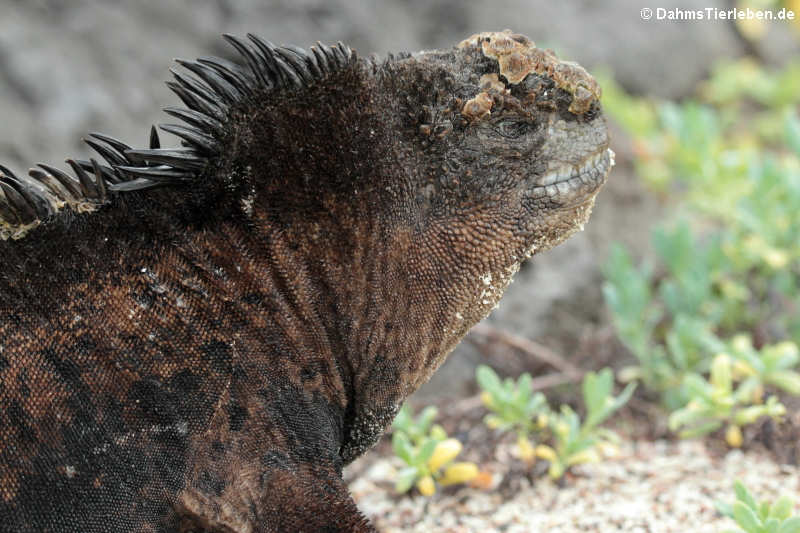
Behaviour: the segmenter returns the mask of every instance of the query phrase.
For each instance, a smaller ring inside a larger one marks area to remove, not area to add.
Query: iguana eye
[[[528,121],[520,120],[511,120],[509,121],[505,121],[500,124],[498,131],[502,136],[509,138],[518,138],[530,131],[531,125]]]

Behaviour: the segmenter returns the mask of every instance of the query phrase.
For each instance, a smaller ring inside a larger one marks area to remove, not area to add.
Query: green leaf
[[[630,382],[616,398],[613,405],[612,411],[616,411],[627,403],[636,389],[638,384]]]
[[[737,480],[734,483],[734,489],[738,501],[742,502],[755,511],[757,509],[758,505],[753,497],[741,481]]]
[[[737,411],[734,416],[733,420],[735,424],[742,426],[754,423],[759,418],[767,414],[766,406],[761,405],[754,406],[751,406]]]
[[[503,380],[502,385],[502,390],[505,398],[509,401],[513,401],[516,384],[512,379],[507,377]]]
[[[699,425],[693,428],[685,430],[679,433],[680,438],[693,438],[707,434],[717,430],[724,424],[720,421],[710,421]]]
[[[447,439],[447,434],[443,427],[438,424],[434,424],[429,433],[430,438],[438,441]]]
[[[712,393],[712,386],[700,376],[694,373],[689,373],[684,378],[684,385],[686,388],[687,392],[692,399],[710,401]]]
[[[613,384],[613,376],[609,368],[605,368],[598,373],[589,372],[585,375],[582,386],[585,406],[590,410],[596,410],[604,405],[606,398],[611,395]]]
[[[741,404],[746,405],[752,403],[755,391],[762,386],[761,380],[756,376],[750,376],[739,383],[733,396],[737,404]]]
[[[770,505],[768,501],[764,500],[759,504],[758,513],[757,513],[762,522],[765,521],[768,517],[770,509]]]
[[[769,517],[773,517],[782,521],[787,519],[791,514],[793,507],[793,502],[788,496],[781,496],[771,507],[769,513]]]
[[[729,393],[732,391],[732,365],[730,356],[723,353],[714,357],[711,368],[710,375],[710,381],[715,390],[717,391]]]
[[[790,341],[786,341],[775,345],[765,346],[761,351],[761,358],[764,362],[765,366],[769,371],[780,370],[787,370],[797,365],[800,360],[800,353],[796,344]]]
[[[438,441],[434,439],[429,439],[424,442],[420,448],[419,452],[415,458],[414,463],[416,466],[420,466],[425,465],[432,455],[438,443]]]
[[[786,412],[785,406],[779,402],[775,396],[770,396],[764,405],[766,409],[766,414],[771,417],[776,418],[783,416]]]
[[[777,533],[780,525],[780,521],[775,518],[768,518],[764,523],[763,530],[767,533]]]
[[[760,529],[763,525],[761,521],[753,510],[740,500],[733,503],[733,512],[734,518],[740,527],[749,533],[760,533]]]
[[[436,407],[432,406],[427,406],[418,417],[417,429],[421,435],[426,434],[431,424],[437,415],[438,411]]]
[[[547,410],[548,408],[545,396],[541,393],[536,393],[526,404],[524,412],[526,419],[532,419],[536,415]]]
[[[777,533],[800,533],[800,517],[792,517],[782,523]]]
[[[675,411],[670,414],[668,420],[668,426],[671,431],[676,431],[682,427],[682,426],[689,425],[705,417],[706,413],[702,411],[698,411],[687,408],[683,408]]]
[[[787,145],[796,153],[800,156],[800,120],[791,113],[787,113],[784,125],[784,132]]]
[[[733,518],[732,505],[728,503],[720,501],[715,501],[715,507],[720,514],[728,517]]]
[[[680,340],[680,338],[675,330],[670,330],[666,336],[666,342],[669,354],[674,362],[676,368],[682,370],[689,370],[689,358],[685,349]],[[669,291],[665,287],[664,291]]]
[[[412,464],[413,462],[414,449],[408,437],[405,433],[399,431],[395,431],[392,436],[392,444],[394,453],[399,457],[407,464]]]
[[[528,373],[524,373],[517,379],[517,392],[516,399],[520,405],[524,408],[531,398],[533,393],[532,386],[532,376]]]
[[[765,379],[766,382],[775,386],[793,395],[800,395],[800,374],[793,371],[783,370],[767,376]]]
[[[409,408],[405,403],[400,409],[397,414],[393,422],[393,428],[402,430],[406,431],[411,422]]]
[[[411,487],[418,476],[418,469],[414,466],[403,468],[398,474],[395,483],[395,490],[399,493],[406,493]]]
[[[485,390],[494,395],[499,395],[502,389],[502,384],[497,374],[491,367],[484,365],[479,365],[476,371],[476,379],[480,387]]]

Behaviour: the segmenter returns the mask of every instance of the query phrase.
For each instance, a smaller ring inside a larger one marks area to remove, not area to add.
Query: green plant
[[[415,418],[409,408],[404,405],[398,413],[393,424],[392,446],[394,452],[406,465],[398,474],[395,484],[395,490],[400,493],[407,492],[414,484],[423,496],[430,496],[435,493],[437,483],[442,486],[467,482],[478,475],[478,468],[474,463],[453,461],[462,451],[462,445],[458,440],[449,438],[442,427],[433,423],[437,413],[436,407],[428,406]]]
[[[784,415],[787,409],[772,395],[762,404],[763,387],[758,375],[750,374],[734,388],[734,364],[730,355],[722,352],[713,359],[709,381],[697,374],[691,373],[686,375],[684,385],[690,400],[685,407],[675,410],[669,417],[669,428],[674,431],[684,428],[680,433],[680,437],[693,437],[703,435],[716,430],[727,424],[726,440],[731,447],[739,447],[742,443],[741,427],[754,422],[762,416],[778,418]]]
[[[531,462],[537,457],[550,461],[549,474],[552,479],[561,478],[568,468],[574,465],[600,459],[600,447],[618,442],[612,431],[597,427],[628,401],[635,388],[635,384],[629,384],[617,398],[613,396],[614,374],[607,368],[598,373],[590,372],[585,375],[582,384],[582,392],[586,413],[584,422],[568,405],[562,405],[557,413],[552,413],[544,396],[540,393],[533,394],[531,379],[528,374],[523,374],[515,381],[509,378],[502,381],[490,367],[481,364],[476,373],[476,379],[483,390],[481,396],[485,405],[491,412],[483,420],[491,428],[504,431],[513,429],[517,431],[517,446],[521,459]],[[531,433],[549,434],[552,446],[545,444],[533,445],[529,439]]]
[[[795,343],[786,341],[773,345],[767,345],[758,350],[754,348],[748,335],[739,334],[735,336],[713,360],[708,380],[698,373],[686,373],[682,387],[688,396],[688,403],[670,414],[669,426],[674,431],[682,428],[681,437],[691,437],[710,433],[727,424],[726,439],[732,447],[741,446],[741,426],[753,423],[763,416],[778,418],[784,415],[786,410],[776,397],[770,396],[764,404],[764,386],[771,386],[794,395],[800,395],[800,373],[792,370],[800,360],[800,351]]]
[[[774,504],[767,501],[757,502],[747,489],[740,481],[736,481],[734,485],[736,500],[731,504],[717,502],[717,508],[720,513],[733,519],[741,529],[737,530],[729,530],[725,533],[741,533],[742,529],[745,533],[800,533],[800,516],[791,516],[794,505],[791,499],[787,496],[782,496]]]
[[[724,316],[734,313],[735,301],[723,296],[715,280],[713,272],[722,261],[718,246],[703,249],[691,236],[688,225],[685,221],[671,231],[660,229],[654,232],[654,246],[665,265],[666,274],[657,280],[650,266],[635,267],[629,254],[620,246],[614,246],[604,269],[606,280],[603,289],[606,302],[612,312],[612,319],[620,338],[638,360],[639,366],[625,368],[620,375],[626,381],[641,379],[647,389],[658,393],[667,409],[675,409],[684,405],[687,399],[683,384],[685,375],[690,372],[704,373],[709,369],[709,354],[720,350],[723,344],[712,331],[714,324],[719,324]]]
[[[733,61],[724,61],[714,66],[710,79],[700,86],[700,92],[704,100],[717,105],[740,106],[746,101],[755,101],[766,109],[781,109],[800,102],[800,62],[792,61],[777,71],[766,70],[751,58],[743,58]]]
[[[800,121],[796,109],[800,96],[800,63],[794,62],[779,71],[769,71],[748,60],[720,65],[698,93],[699,98],[678,103],[653,101],[629,96],[612,83],[603,100],[606,109],[633,137],[636,170],[657,192],[675,192],[682,201],[677,207],[679,224],[656,227],[653,233],[654,264],[636,265],[623,247],[614,247],[605,266],[604,295],[620,338],[639,363],[620,372],[621,380],[640,379],[647,389],[659,395],[663,405],[674,413],[671,424],[685,435],[706,433],[706,429],[728,424],[729,442],[737,442],[735,418],[740,412],[774,414],[781,410],[776,400],[768,406],[760,404],[764,386],[773,386],[789,394],[800,394],[796,354],[785,341],[800,338],[800,243]],[[727,352],[734,369],[748,370],[750,376],[737,376],[728,393],[715,388],[710,373],[714,357]],[[758,348],[738,350],[733,346],[749,336],[758,339]],[[642,117],[631,116],[631,109],[642,113]]]
[[[759,351],[755,349],[749,336],[745,335],[737,335],[731,340],[729,348],[736,359],[737,367],[737,374],[744,377],[745,381],[756,381],[759,386],[770,385],[793,395],[800,395],[800,373],[791,369],[796,367],[800,361],[800,350],[795,342],[785,341],[772,345],[763,346]]]
[[[438,413],[438,409],[433,406],[427,406],[415,417],[412,411],[407,405],[403,405],[398,412],[393,422],[392,426],[393,432],[403,433],[415,446],[419,446],[427,439],[432,438],[438,440],[444,440],[446,437],[446,433],[442,427],[433,423]]]
[[[604,445],[617,445],[617,437],[613,432],[598,426],[627,402],[635,389],[635,384],[628,384],[619,396],[613,397],[613,373],[607,368],[597,373],[589,372],[585,375],[582,386],[583,402],[586,409],[586,416],[583,423],[575,411],[567,405],[562,405],[559,412],[550,417],[549,426],[552,432],[553,446],[541,444],[536,447],[535,452],[537,457],[548,460],[550,464],[548,473],[551,478],[558,479],[572,466],[583,463],[599,461],[600,457],[600,450]]]
[[[662,347],[653,345],[654,329],[663,316],[663,311],[653,304],[652,283],[652,269],[646,265],[636,268],[628,251],[620,245],[616,244],[612,248],[609,258],[604,268],[605,280],[603,291],[607,305],[612,310],[612,320],[620,338],[639,361],[639,367],[628,369],[625,373],[625,380],[641,379],[648,389],[659,391],[667,390],[670,384],[675,382],[673,368],[666,360],[666,355]]]
[[[546,399],[542,393],[533,393],[531,376],[527,373],[523,374],[515,381],[509,378],[501,380],[491,368],[485,365],[480,365],[476,371],[476,379],[482,390],[481,397],[483,404],[492,412],[484,417],[485,424],[492,429],[497,429],[501,431],[516,430],[518,438],[517,444],[520,457],[527,461],[534,460],[533,447],[529,438],[531,434],[537,432],[546,427],[549,409]]]

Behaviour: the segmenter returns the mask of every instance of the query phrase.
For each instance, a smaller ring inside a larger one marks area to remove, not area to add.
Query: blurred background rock
[[[641,8],[657,6],[631,0],[591,0],[554,2],[549,0],[466,1],[450,0],[397,0],[389,2],[331,0],[186,0],[125,2],[110,0],[0,0],[0,161],[21,172],[36,162],[60,163],[66,157],[85,156],[88,152],[79,140],[88,131],[101,131],[137,145],[144,144],[151,124],[166,121],[159,109],[178,101],[164,85],[172,57],[231,56],[219,34],[254,32],[276,43],[290,43],[306,47],[318,40],[329,43],[342,40],[363,55],[448,47],[475,32],[512,28],[590,69],[607,68],[624,88],[634,93],[679,98],[689,95],[717,60],[755,53],[768,63],[797,52],[797,44],[778,23],[756,46],[732,23],[722,21],[700,22],[642,21]],[[640,251],[649,239],[649,227],[660,212],[658,201],[642,187],[631,171],[629,142],[612,126],[618,165],[600,198],[588,230],[526,264],[489,320],[494,327],[536,340],[568,357],[608,357],[614,343],[592,341],[612,338],[602,302],[599,266],[612,239]],[[482,340],[463,343],[418,396],[428,399],[462,395],[472,390],[475,365],[491,356],[496,367],[506,365],[510,373],[536,369],[535,363],[516,353],[501,361],[495,350],[481,350]],[[663,7],[726,9],[729,4],[718,0],[682,0]]]

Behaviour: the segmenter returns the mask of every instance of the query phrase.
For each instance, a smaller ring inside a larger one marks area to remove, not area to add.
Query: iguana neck
[[[247,225],[234,220],[190,235],[178,251],[183,261],[202,274],[201,282],[209,294],[225,294],[226,313],[239,315],[247,325],[230,340],[240,343],[252,343],[246,353],[267,370],[278,368],[306,394],[319,393],[343,412],[343,459],[347,462],[368,448],[391,421],[402,401],[432,374],[455,343],[472,324],[470,310],[453,307],[455,299],[464,297],[464,288],[457,285],[461,276],[468,285],[471,271],[480,271],[466,264],[450,273],[444,267],[456,260],[457,246],[429,240],[447,229],[433,230],[419,221],[382,221],[365,199],[326,213],[318,213],[313,221],[296,220],[294,224],[280,226],[258,210]]]

